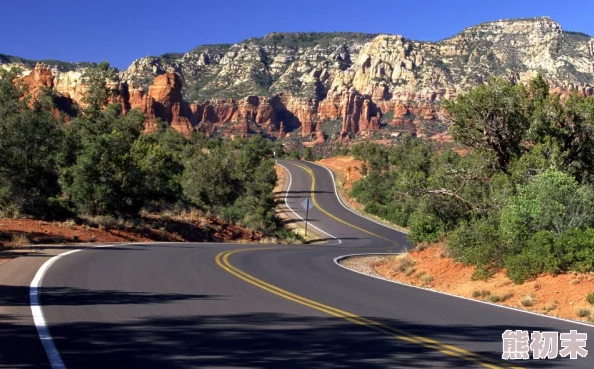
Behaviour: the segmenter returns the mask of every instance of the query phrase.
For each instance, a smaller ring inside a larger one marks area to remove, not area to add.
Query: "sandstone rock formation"
[[[323,122],[319,121],[316,124],[315,139],[314,144],[324,144],[326,141],[325,136],[322,129]]]
[[[380,128],[380,113],[377,113],[376,116],[372,117],[370,120],[369,127],[368,125],[367,131],[370,133],[376,131],[378,131]]]
[[[286,133],[284,123],[281,123],[280,126],[279,131],[277,137],[279,139],[281,139],[285,137]]]
[[[30,98],[29,102],[31,104],[39,98],[44,89],[54,89],[54,78],[48,66],[43,63],[37,63],[33,69],[29,73],[18,79],[15,83],[20,84],[26,89],[27,93]],[[69,95],[54,91],[52,98],[57,108],[54,111],[56,117],[60,117],[60,112],[65,113],[64,118],[67,122],[74,113],[72,109],[73,107],[73,102]]]
[[[47,65],[41,63],[37,63],[33,70],[28,74],[22,77],[20,81],[28,90],[28,94],[34,99],[38,98],[40,93],[43,88],[54,88],[54,78],[52,74]]]
[[[342,120],[341,139],[348,139],[361,133],[375,130],[379,123],[378,115],[393,115],[390,125],[425,136],[441,133],[434,127],[444,127],[447,122],[440,110],[440,101],[452,98],[471,87],[497,76],[514,81],[526,81],[540,73],[551,83],[553,91],[562,94],[577,92],[589,95],[594,94],[594,39],[584,34],[564,31],[558,23],[546,17],[527,19],[501,20],[470,27],[451,37],[438,42],[424,42],[411,40],[399,35],[375,35],[352,33],[274,33],[261,38],[252,38],[233,45],[205,45],[183,54],[169,54],[139,59],[119,75],[122,85],[129,87],[129,106],[141,108],[151,120],[160,118],[186,134],[193,128],[212,133],[222,129],[223,124],[234,123],[239,129],[244,119],[268,132],[279,132],[282,124],[285,133],[301,128],[302,136],[311,137],[317,120]],[[83,65],[67,64],[50,66],[54,79],[54,89],[78,102],[85,90],[81,80]],[[156,85],[151,89],[152,80],[161,76]],[[189,105],[181,103],[181,94]],[[31,71],[32,65],[23,65]]]
[[[145,113],[148,119],[147,126],[147,131],[150,131],[156,127],[156,120],[160,119],[168,123],[171,127],[187,136],[193,131],[193,126],[188,118],[189,108],[183,100],[181,92],[182,86],[182,81],[180,76],[174,73],[167,73],[157,76],[149,88],[148,94],[143,97],[141,106],[135,106],[131,105],[132,108],[138,108]]]

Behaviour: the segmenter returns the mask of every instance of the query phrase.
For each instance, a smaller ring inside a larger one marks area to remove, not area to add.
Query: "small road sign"
[[[314,207],[314,205],[310,198],[305,198],[301,203],[302,207],[306,210],[305,223],[305,237],[307,237],[307,233],[308,217],[308,213],[310,209]]]
[[[306,210],[308,210],[314,207],[313,203],[310,198],[305,198],[301,203],[302,207]]]

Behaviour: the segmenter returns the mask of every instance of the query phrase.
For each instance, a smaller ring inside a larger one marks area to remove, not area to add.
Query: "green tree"
[[[143,183],[145,194],[145,200],[175,202],[182,198],[182,194],[181,179],[184,167],[181,155],[186,144],[186,140],[183,135],[182,135],[170,128],[156,133],[141,135],[132,145],[131,152],[134,161],[141,171],[143,178]]]
[[[308,147],[307,146],[304,150],[303,159],[307,161],[314,161],[315,159],[314,154],[312,148]]]
[[[466,94],[458,95],[455,100],[445,101],[443,106],[449,115],[453,123],[451,130],[452,135],[456,141],[468,147],[491,152],[494,156],[500,169],[506,171],[508,165],[512,159],[521,155],[523,151],[521,144],[530,126],[530,119],[526,113],[527,107],[527,93],[522,85],[514,85],[506,80],[494,78],[488,85],[480,85],[472,89]]]
[[[84,95],[83,102],[86,106],[83,112],[93,118],[96,118],[100,116],[101,112],[108,104],[112,98],[120,94],[118,89],[113,87],[113,83],[116,79],[116,71],[112,68],[110,66],[108,62],[104,61],[93,67],[90,67],[86,69],[82,76],[86,90]]]
[[[232,222],[239,223],[266,233],[274,233],[278,228],[278,220],[275,214],[275,197],[273,190],[277,180],[273,162],[269,157],[270,147],[270,142],[258,137],[253,137],[248,140],[227,141],[212,149],[204,147],[200,150],[195,151],[193,156],[186,162],[182,182],[185,196],[195,205],[213,212]]]
[[[594,210],[592,206],[594,199],[594,192],[590,186],[584,185],[579,185],[575,179],[565,173],[552,169],[535,176],[525,185],[520,187],[518,195],[510,197],[501,214],[501,236],[508,246],[518,249],[534,234],[540,231],[549,231],[559,236],[570,229],[582,229],[594,225]]]
[[[248,227],[270,233],[277,229],[278,224],[275,212],[275,195],[273,191],[277,180],[276,172],[274,168],[274,163],[270,160],[262,160],[260,164],[255,168],[252,180],[246,184],[245,194],[236,200],[234,207],[238,210],[240,222]]]
[[[563,101],[556,95],[552,95],[536,104],[532,118],[530,133],[527,138],[536,144],[546,143],[554,141],[560,152],[564,170],[580,181],[586,180],[590,182],[594,181],[594,135],[591,124],[594,118],[594,98],[580,95],[576,93]]]
[[[63,147],[61,182],[67,196],[74,204],[79,212],[94,215],[112,214],[117,215],[136,215],[142,206],[146,195],[143,172],[132,152],[133,145],[143,130],[145,118],[141,112],[133,110],[123,116],[120,105],[112,104],[95,116],[90,114],[76,119],[71,124],[67,144]]]
[[[237,163],[231,151],[227,148],[217,148],[204,152],[198,152],[191,158],[187,161],[183,175],[182,181],[185,194],[195,205],[211,209],[217,211],[224,207],[231,205],[243,191],[241,182],[237,177]]]
[[[15,212],[22,211],[26,213],[43,216],[49,216],[52,205],[57,202],[53,198],[59,195],[60,191],[58,180],[57,153],[63,138],[62,124],[55,117],[52,111],[54,107],[49,90],[42,91],[39,97],[35,101],[20,98],[25,92],[14,85],[13,81],[16,76],[17,70],[11,71],[0,71],[0,158],[0,206],[13,208]]]

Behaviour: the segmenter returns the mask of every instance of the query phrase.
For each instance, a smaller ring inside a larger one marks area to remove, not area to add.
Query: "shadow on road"
[[[110,324],[84,323],[51,325],[51,333],[67,368],[144,368],[180,368],[226,367],[233,368],[323,368],[455,368],[478,367],[469,361],[439,353],[434,350],[388,336],[338,318],[330,317],[303,317],[285,314],[253,313],[254,314],[209,316],[201,315],[173,318],[154,318]],[[509,327],[437,326],[413,325],[402,321],[384,320],[382,322],[410,333],[450,342],[499,342],[503,331]],[[33,333],[16,330],[9,320],[5,320],[0,326],[1,336],[11,335],[16,342],[21,342]],[[0,363],[9,367],[33,367],[19,361],[17,356],[3,349],[0,355]],[[515,362],[525,367],[561,367],[566,360]],[[498,360],[500,352],[474,351],[479,354]]]
[[[95,305],[93,306],[119,304],[123,305],[136,304],[161,304],[178,301],[189,300],[204,299],[215,300],[221,298],[220,296],[210,295],[181,294],[173,293],[160,293],[132,292],[112,290],[88,290],[66,287],[40,287],[41,302],[43,306],[74,306]],[[0,306],[29,306],[29,287],[0,285]]]

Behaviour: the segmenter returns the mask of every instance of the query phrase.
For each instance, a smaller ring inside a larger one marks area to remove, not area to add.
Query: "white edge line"
[[[65,256],[81,251],[83,249],[75,249],[52,257],[48,260],[39,268],[30,284],[30,291],[29,295],[30,299],[30,306],[34,323],[38,333],[38,335],[44,348],[52,369],[66,369],[61,357],[53,341],[43,313],[40,301],[39,288],[46,272],[57,260]],[[121,244],[116,245],[104,245],[94,246],[94,248],[121,246]]]
[[[330,174],[332,178],[336,196],[340,204],[347,210],[351,212],[372,222],[403,234],[408,234],[407,232],[391,227],[390,226],[375,220],[346,206],[341,200],[337,190],[337,185],[332,171],[328,167],[315,163],[307,161],[311,164],[326,169]]]
[[[533,315],[541,317],[584,326],[594,329],[594,325],[572,320],[543,314],[512,307],[497,304],[485,301],[477,300],[441,291],[412,285],[397,281],[364,273],[348,268],[340,263],[340,261],[351,257],[378,255],[400,255],[404,253],[368,253],[366,254],[352,254],[339,256],[333,259],[335,264],[349,271],[380,280],[392,283],[411,288],[413,288],[444,295],[478,303],[489,305],[514,311]]]
[[[289,170],[284,166],[277,161],[277,164],[280,166],[288,173],[289,177],[289,184],[285,193],[285,203],[288,209],[293,213],[300,219],[303,221],[305,221],[302,217],[293,210],[288,203],[287,199],[290,191],[290,188],[292,184],[292,176]],[[326,235],[338,241],[335,245],[343,243],[342,242],[342,240],[322,230],[314,225],[309,224],[311,227],[316,229]]]

